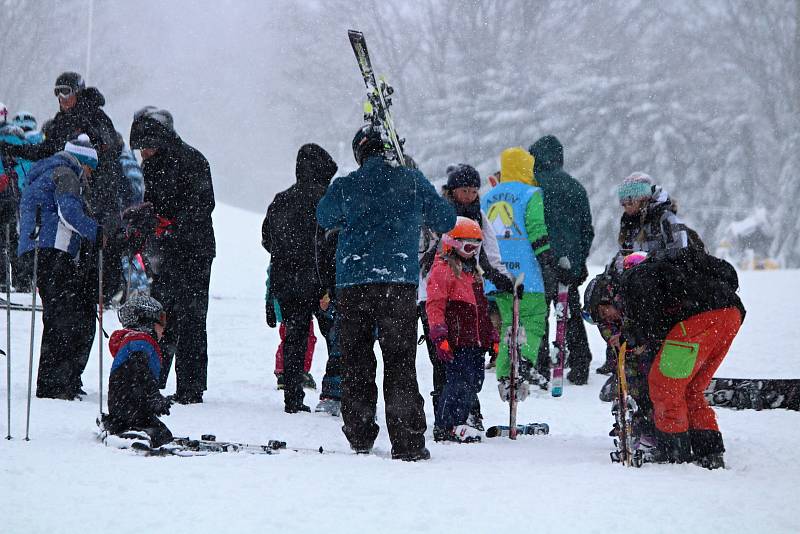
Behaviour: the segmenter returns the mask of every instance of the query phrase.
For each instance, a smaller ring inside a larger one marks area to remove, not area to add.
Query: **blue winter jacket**
[[[386,283],[417,285],[419,276],[418,253],[419,235],[423,225],[440,234],[452,230],[456,221],[455,212],[451,204],[437,194],[434,188],[421,172],[402,167],[393,167],[378,157],[371,157],[356,171],[334,180],[317,206],[318,224],[325,228],[340,227],[336,256],[336,287],[367,284]]]
[[[23,131],[17,127],[10,124],[0,128],[0,140],[11,145],[20,146],[18,145],[32,144],[27,139]],[[16,164],[13,170],[16,172],[18,180],[17,187],[20,191],[25,187],[27,180],[27,175],[33,164],[31,161],[21,158],[16,158]],[[7,173],[3,165],[2,158],[0,158],[0,174]]]
[[[22,193],[20,207],[18,255],[22,255],[34,249],[35,243],[29,236],[34,229],[37,207],[41,206],[41,227],[39,237],[39,247],[62,250],[74,257],[78,255],[81,236],[95,242],[98,227],[95,221],[86,215],[81,194],[81,177],[82,169],[76,158],[65,152],[60,152],[50,157],[39,161],[32,167],[28,176],[28,185]]]

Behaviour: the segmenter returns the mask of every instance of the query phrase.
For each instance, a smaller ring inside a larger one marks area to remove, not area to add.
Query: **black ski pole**
[[[104,234],[101,227],[96,238],[100,240],[98,250],[98,315],[99,331],[97,336],[98,340],[99,360],[99,414],[102,419],[103,407],[103,350],[104,340],[103,317],[103,303],[104,299],[103,292],[103,262],[104,240]]]
[[[39,237],[41,225],[41,207],[39,204],[36,209],[35,222],[34,228],[30,235],[30,239],[34,240],[34,254],[32,276],[32,288],[31,325],[28,380],[27,401],[26,430],[25,441],[29,441],[30,415],[32,391],[32,372],[34,348],[35,330],[36,302],[39,241]]]
[[[6,303],[7,329],[7,344],[6,355],[7,371],[6,375],[7,381],[7,433],[6,440],[12,439],[11,432],[11,354],[11,304],[10,291],[11,285],[10,254],[9,250],[10,244],[10,224],[5,224],[5,250],[4,250],[6,266]]]

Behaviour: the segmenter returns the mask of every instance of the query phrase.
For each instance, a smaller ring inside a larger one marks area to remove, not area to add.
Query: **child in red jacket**
[[[442,253],[434,262],[427,284],[427,300],[426,309],[430,326],[430,335],[437,352],[437,356],[446,366],[446,382],[435,410],[434,440],[438,441],[477,442],[481,440],[481,433],[465,424],[475,397],[481,388],[484,374],[483,365],[485,352],[499,341],[488,315],[488,303],[483,291],[484,283],[476,260],[482,244],[482,233],[480,225],[473,220],[465,217],[458,217],[456,227],[442,237]]]

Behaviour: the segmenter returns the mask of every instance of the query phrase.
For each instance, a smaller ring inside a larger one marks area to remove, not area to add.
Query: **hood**
[[[147,106],[135,114],[130,133],[130,149],[135,150],[140,150],[144,148],[169,148],[177,145],[182,141],[174,129],[171,113],[165,110],[160,110],[152,106]]]
[[[88,87],[78,93],[76,107],[83,108],[96,108],[103,107],[106,102],[104,97],[97,87]]]
[[[548,135],[541,138],[529,147],[529,152],[535,157],[534,172],[556,170],[563,168],[563,146],[559,140],[553,135]]]
[[[650,213],[660,213],[667,210],[677,213],[677,204],[661,186],[656,185],[653,192],[646,210]]]
[[[533,173],[535,158],[521,146],[507,149],[502,152],[500,157],[501,163],[501,182],[520,182],[525,184],[538,186]]]
[[[133,340],[142,340],[150,342],[156,349],[159,359],[161,358],[161,354],[157,344],[152,335],[148,332],[130,329],[121,329],[113,332],[109,339],[109,347],[112,358],[116,357],[121,347],[126,343]]]
[[[338,166],[328,152],[318,145],[311,143],[302,146],[298,151],[296,163],[296,179],[298,184],[309,185],[318,185],[327,188],[338,169]]]

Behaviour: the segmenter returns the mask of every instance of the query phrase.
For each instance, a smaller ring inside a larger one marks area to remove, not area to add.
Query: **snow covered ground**
[[[488,531],[607,532],[621,528],[629,532],[800,531],[797,490],[800,470],[795,454],[800,433],[800,412],[717,410],[728,450],[726,470],[711,472],[692,466],[645,466],[639,470],[609,463],[611,408],[596,397],[605,377],[592,373],[588,387],[566,386],[564,398],[535,395],[520,406],[520,422],[546,421],[551,425],[550,436],[497,439],[474,445],[435,444],[429,439],[432,461],[414,464],[392,461],[379,398],[379,422],[383,427],[373,456],[350,456],[339,419],[319,414],[285,415],[272,373],[278,332],[265,327],[263,299],[267,257],[260,247],[260,215],[221,205],[215,212],[219,255],[214,264],[209,321],[209,388],[203,405],[176,406],[165,420],[176,435],[216,434],[218,438],[249,442],[280,439],[299,447],[323,447],[340,453],[321,455],[287,452],[271,456],[225,454],[187,458],[147,458],[104,447],[95,440],[94,422],[98,409],[98,362],[96,350],[83,377],[88,396],[82,403],[33,399],[30,443],[24,437],[29,315],[14,311],[12,353],[12,441],[0,440],[0,531],[10,533],[141,532],[322,532],[326,533]],[[800,377],[797,325],[800,278],[797,271],[741,272],[742,297],[750,313],[718,376]],[[498,401],[494,376],[488,373],[481,399],[487,424],[505,424],[508,406]],[[417,365],[422,391],[431,391],[430,365],[423,348],[419,349]],[[319,383],[323,374],[326,352],[320,335],[312,371]],[[589,332],[596,366],[602,364],[603,342],[593,327]],[[1,380],[2,432],[5,436],[5,378]],[[117,327],[114,312],[105,312],[106,330]],[[305,399],[313,407],[318,395],[312,391]],[[432,410],[426,394],[430,437]],[[0,333],[5,331],[5,313],[1,314]],[[112,363],[106,349],[105,373]],[[41,328],[38,324],[36,355]]]

